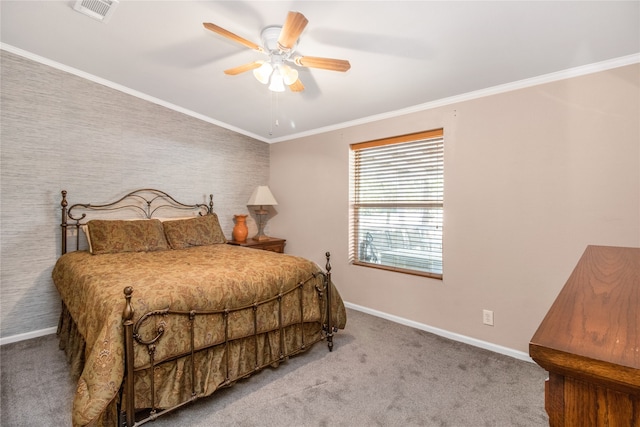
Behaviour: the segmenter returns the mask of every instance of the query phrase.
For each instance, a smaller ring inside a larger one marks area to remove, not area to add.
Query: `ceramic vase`
[[[248,229],[246,223],[246,219],[248,215],[234,215],[235,225],[232,231],[232,236],[234,241],[241,242],[245,242],[247,238],[248,234]]]

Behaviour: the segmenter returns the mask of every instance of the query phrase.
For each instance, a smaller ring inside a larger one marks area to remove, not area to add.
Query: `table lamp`
[[[270,239],[264,233],[264,228],[266,224],[266,218],[268,211],[263,207],[278,205],[268,186],[258,186],[254,191],[247,203],[248,206],[256,206],[255,212],[258,219],[258,233],[253,238],[253,240],[262,241]]]

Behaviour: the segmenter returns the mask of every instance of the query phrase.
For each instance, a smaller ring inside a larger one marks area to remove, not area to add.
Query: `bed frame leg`
[[[135,408],[134,375],[133,331],[133,318],[134,310],[131,304],[131,298],[133,291],[133,287],[129,286],[124,289],[124,292],[126,301],[122,316],[123,320],[125,347],[125,371],[124,388],[126,396],[126,405],[124,405],[126,426],[130,427],[135,425]]]
[[[326,267],[325,265],[326,273],[325,279],[326,299],[326,313],[327,321],[326,330],[327,342],[330,353],[332,351],[334,346],[333,339],[334,329],[332,315],[331,288],[331,271],[330,256],[330,252],[326,252]]]

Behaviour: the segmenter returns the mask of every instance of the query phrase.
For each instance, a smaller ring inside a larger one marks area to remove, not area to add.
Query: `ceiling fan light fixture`
[[[273,71],[272,65],[268,62],[264,62],[261,66],[253,71],[255,78],[261,83],[265,85],[269,83],[269,79]]]
[[[282,65],[284,66],[281,66],[280,70],[282,74],[284,82],[286,85],[290,85],[297,81],[298,79],[298,71],[294,69],[287,65]]]
[[[271,76],[271,82],[268,88],[272,91],[275,92],[283,92],[285,91],[284,80],[282,75],[279,70],[279,69],[276,68]]]
[[[285,84],[293,92],[303,92],[305,88],[299,77],[299,71],[285,64],[286,61],[300,67],[325,69],[332,71],[347,72],[351,66],[349,61],[340,59],[294,55],[300,36],[304,31],[308,22],[305,16],[300,12],[290,11],[283,26],[270,26],[263,28],[261,33],[262,47],[248,40],[212,23],[203,23],[204,28],[237,43],[268,56],[268,61],[255,61],[239,66],[223,70],[226,75],[237,75],[252,70],[255,78],[263,84],[268,85],[269,90],[275,92],[285,92]],[[121,0],[75,0],[79,1],[92,1],[117,2]]]

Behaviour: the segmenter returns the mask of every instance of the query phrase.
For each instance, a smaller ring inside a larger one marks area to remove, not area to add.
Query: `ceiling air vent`
[[[75,10],[92,18],[100,21],[106,23],[113,13],[118,4],[118,0],[77,0],[74,6]]]

